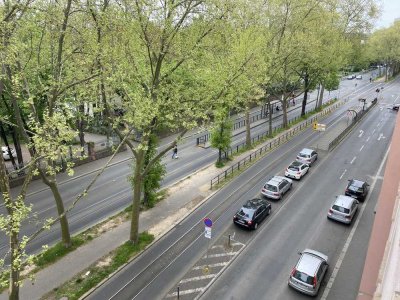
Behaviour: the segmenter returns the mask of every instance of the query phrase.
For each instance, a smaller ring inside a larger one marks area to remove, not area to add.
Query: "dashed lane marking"
[[[350,163],[350,164],[354,164],[352,163],[356,160],[356,156],[354,157],[353,158]]]
[[[344,246],[341,251],[340,255],[333,269],[333,271],[322,296],[320,300],[326,300],[328,296],[336,278],[346,254],[354,235],[366,207],[366,204],[362,206],[359,215],[346,241]],[[390,149],[390,144],[378,170],[376,174],[375,179],[371,185],[371,190],[373,190],[377,181],[376,177],[377,178],[381,172],[384,164],[386,160]],[[365,199],[364,203],[367,203],[369,199],[371,194],[368,194],[367,198]]]
[[[361,152],[363,150],[364,146],[363,144],[359,151]]]
[[[341,173],[340,179],[342,179],[344,175],[347,171],[347,169],[345,169],[342,174]]]
[[[370,136],[365,140],[368,142],[370,138]]]

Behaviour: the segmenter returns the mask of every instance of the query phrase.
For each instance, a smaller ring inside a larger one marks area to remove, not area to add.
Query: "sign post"
[[[210,218],[206,218],[204,219],[205,231],[205,236],[208,240],[208,244],[206,256],[206,260],[208,257],[208,251],[210,247],[210,242],[212,235],[212,227],[213,223],[211,219]],[[209,268],[207,264],[202,271],[206,274],[209,272]]]

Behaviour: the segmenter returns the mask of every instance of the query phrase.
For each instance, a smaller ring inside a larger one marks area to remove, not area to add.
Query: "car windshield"
[[[265,187],[268,191],[277,192],[277,187],[269,184],[268,183]]]
[[[243,208],[237,213],[242,217],[249,218],[251,219],[254,213],[254,210],[253,209],[249,209]]]
[[[302,272],[296,270],[294,273],[293,277],[305,283],[312,285],[313,283],[313,277],[306,274]]]
[[[332,208],[334,210],[344,213],[348,214],[349,213],[349,209],[347,208],[342,207],[337,205],[333,205]]]
[[[298,166],[291,165],[287,168],[290,170],[297,171],[299,170],[299,167]]]
[[[300,153],[299,156],[303,158],[309,158],[310,156],[308,154]]]

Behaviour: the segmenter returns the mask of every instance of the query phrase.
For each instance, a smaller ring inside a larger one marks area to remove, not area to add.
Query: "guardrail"
[[[269,115],[269,112],[265,112],[262,108],[252,113],[249,119],[250,124],[263,119],[267,119]],[[209,141],[211,134],[209,131],[200,137],[196,138],[196,145],[198,146],[205,143]],[[242,119],[233,123],[233,131],[234,131],[243,127],[246,126],[246,119]],[[301,106],[291,107],[291,102],[287,102],[287,114],[297,109],[301,109]],[[273,100],[271,106],[271,110],[273,115],[276,113],[275,106],[281,103],[279,100]],[[331,99],[323,104],[328,104],[334,101],[334,99]],[[307,104],[311,104],[317,101],[315,100],[308,101]],[[282,116],[281,114],[274,117],[273,116],[273,120]],[[264,124],[262,123],[252,127],[252,129],[258,126]],[[307,113],[314,110],[309,110],[305,112]],[[297,119],[302,117],[298,116],[294,118]],[[244,118],[241,117],[237,119]]]
[[[342,140],[344,136],[346,136],[349,131],[358,123],[369,110],[377,104],[377,101],[374,99],[368,107],[364,110],[359,111],[356,116],[357,117],[353,118],[351,124],[333,140],[328,144],[328,149],[329,151],[333,148]]]
[[[74,157],[72,154],[73,153],[72,149],[73,145],[70,146],[70,150],[66,157],[65,156],[63,160],[59,159],[55,161],[55,165],[61,169],[64,169],[66,162],[73,162],[77,166],[93,160],[102,158],[107,156],[111,154],[113,145],[118,145],[119,141],[119,138],[115,137],[112,139],[99,141],[93,143],[93,150],[90,154],[88,143],[84,144],[83,151],[84,152],[82,156],[79,155]],[[28,170],[23,168],[28,164],[22,164],[16,169],[13,167],[7,167],[6,171],[9,176],[10,180],[15,180],[19,178],[23,177],[27,174]]]
[[[253,152],[219,174],[211,180],[211,190],[214,185],[219,184],[223,180],[224,180],[235,171],[239,170],[258,156],[278,146],[282,143],[288,141],[290,137],[294,136],[305,128],[309,126],[315,121],[319,118],[328,114],[342,104],[337,102],[336,104],[323,110],[322,112],[318,114],[290,129],[285,133],[275,138],[270,142]],[[232,148],[225,152],[225,158],[228,153],[232,154],[239,151],[244,147],[245,147],[246,143],[243,143]],[[251,138],[257,141],[268,135],[268,130],[267,132],[257,136],[257,138]],[[275,132],[282,127],[282,124],[273,128],[273,132]],[[296,117],[293,119],[291,119],[291,123],[296,121],[301,117]]]

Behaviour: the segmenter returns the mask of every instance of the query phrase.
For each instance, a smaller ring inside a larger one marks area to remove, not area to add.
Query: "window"
[[[349,209],[347,208],[342,207],[337,205],[333,205],[332,208],[334,210],[344,213],[348,214],[349,213]]]

